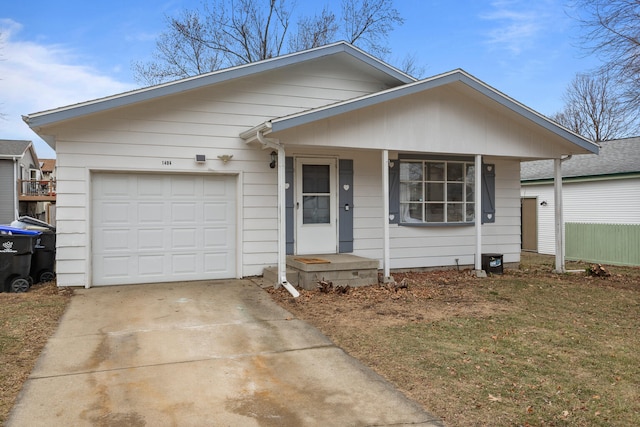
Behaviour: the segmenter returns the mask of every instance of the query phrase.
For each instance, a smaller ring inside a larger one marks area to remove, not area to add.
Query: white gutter
[[[482,252],[482,234],[481,230],[482,218],[482,159],[482,155],[476,155],[474,168],[475,168],[475,222],[476,246],[475,262],[474,269],[479,272],[482,268],[481,262]]]
[[[278,282],[274,285],[277,289],[281,284],[295,298],[299,297],[299,293],[294,286],[289,283],[286,276],[286,204],[285,185],[286,181],[285,160],[285,152],[284,148],[277,139],[267,138],[263,136],[261,129],[256,132],[256,139],[265,147],[269,147],[277,149],[278,156],[277,167],[278,208],[278,263],[277,272]]]
[[[390,242],[389,219],[389,155],[388,150],[382,150],[382,159],[383,209],[383,275],[385,282],[390,279]]]

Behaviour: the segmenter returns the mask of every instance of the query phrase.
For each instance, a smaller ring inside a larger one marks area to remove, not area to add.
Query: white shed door
[[[169,175],[101,173],[92,175],[92,273],[94,285],[106,285],[231,278],[236,277],[236,183],[234,176]]]

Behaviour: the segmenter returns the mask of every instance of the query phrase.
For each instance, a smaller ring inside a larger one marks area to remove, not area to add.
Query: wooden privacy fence
[[[606,264],[640,266],[640,224],[603,224],[581,223],[565,223],[565,240],[566,246],[565,255],[566,259],[571,260],[594,262]]]

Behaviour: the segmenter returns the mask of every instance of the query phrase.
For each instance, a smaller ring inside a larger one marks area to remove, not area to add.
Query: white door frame
[[[338,253],[338,205],[337,201],[338,189],[338,182],[337,159],[333,157],[296,157],[295,162],[295,246],[295,253],[299,255],[310,254],[328,254]],[[329,165],[329,223],[315,224],[304,224],[303,217],[304,208],[303,203],[303,165]]]

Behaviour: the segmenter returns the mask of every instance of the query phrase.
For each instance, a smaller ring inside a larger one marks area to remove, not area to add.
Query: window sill
[[[447,227],[470,226],[475,226],[475,221],[473,222],[468,222],[446,223],[405,223],[401,222],[398,224],[399,226],[414,227]]]

